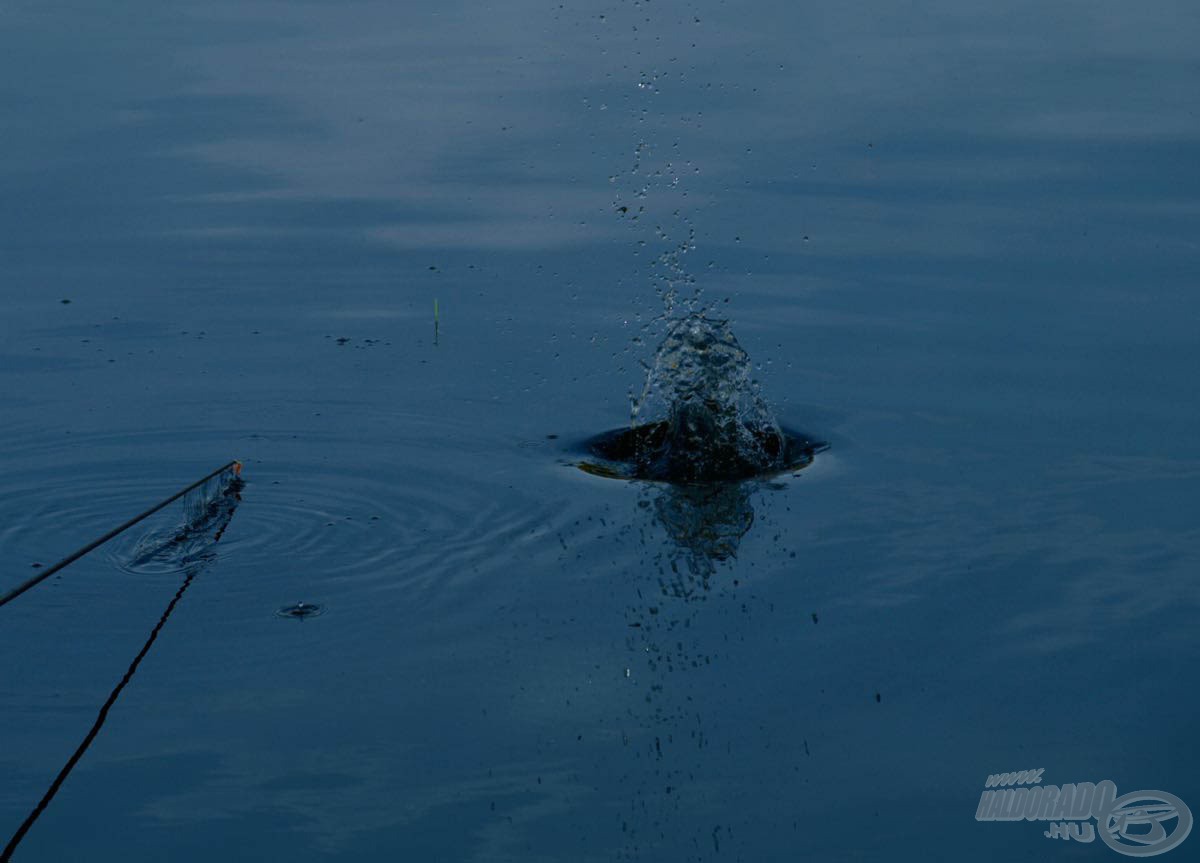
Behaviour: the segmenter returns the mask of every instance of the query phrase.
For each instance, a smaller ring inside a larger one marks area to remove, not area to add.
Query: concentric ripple
[[[151,434],[133,430],[126,434],[43,434],[9,440],[0,488],[4,517],[0,525],[0,552],[9,563],[0,575],[6,587],[24,579],[27,573],[56,562],[231,459],[227,451],[219,452],[211,441],[202,446],[186,444],[186,434]],[[147,571],[182,571],[178,561],[167,564],[170,535],[178,535],[185,518],[182,502],[176,502],[136,525],[63,571],[63,579],[74,569],[105,567],[123,569],[137,556],[130,553],[144,538],[143,556],[150,552],[150,537],[157,536],[161,546],[157,564],[149,566]],[[195,537],[180,536],[180,557],[187,557],[187,546]]]
[[[568,516],[560,501],[533,490],[522,475],[541,454],[494,461],[495,442],[481,428],[460,427],[439,418],[394,417],[394,428],[376,428],[369,442],[338,435],[198,430],[157,434],[136,432],[73,437],[69,443],[36,437],[14,442],[0,487],[6,516],[0,529],[0,553],[16,564],[4,573],[3,590],[100,535],[235,455],[244,461],[242,498],[219,541],[204,548],[175,543],[183,512],[175,503],[63,571],[64,585],[83,585],[72,573],[78,567],[120,576],[161,577],[185,571],[199,553],[219,580],[223,613],[248,620],[266,617],[297,599],[338,608],[340,617],[371,612],[373,605],[470,607],[469,597],[489,581],[511,573],[512,560],[562,553],[555,534]]]

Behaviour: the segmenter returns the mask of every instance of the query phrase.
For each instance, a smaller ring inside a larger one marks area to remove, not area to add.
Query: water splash
[[[296,603],[279,608],[276,612],[278,616],[286,618],[303,620],[311,617],[320,616],[323,612],[323,608],[320,604],[308,603],[301,600]]]
[[[144,573],[176,572],[185,571],[199,563],[211,560],[215,555],[215,547],[226,529],[239,502],[244,483],[236,471],[230,469],[218,474],[185,495],[181,502],[182,520],[173,527],[155,530],[141,537],[129,552],[123,568],[131,572]]]
[[[599,436],[588,442],[589,451],[605,460],[602,464],[586,463],[581,468],[600,475],[687,483],[742,479],[804,467],[824,445],[783,430],[760,395],[749,356],[736,339],[728,322],[693,312],[671,324],[650,365],[641,395],[633,400],[630,427]]]
[[[740,346],[727,321],[711,319],[693,313],[675,323],[668,331],[653,360],[641,397],[633,404],[632,423],[666,421],[671,431],[665,444],[682,451],[678,455],[693,463],[700,459],[738,458],[757,471],[773,469],[783,448],[783,434],[772,413],[760,397],[756,383],[751,378],[752,367],[748,353]],[[703,463],[695,466],[705,473]]]

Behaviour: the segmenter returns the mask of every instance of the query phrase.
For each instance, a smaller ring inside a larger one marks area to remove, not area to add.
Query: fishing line
[[[185,570],[185,577],[124,674],[101,707],[91,728],[58,773],[47,790],[0,852],[0,863],[9,863],[17,847],[51,802],[72,771],[98,736],[119,696],[131,680],[158,637],[161,631],[197,575],[214,559],[210,556],[199,556]],[[209,545],[219,542],[230,523],[240,497],[242,482],[238,476],[241,464],[233,462],[215,471],[93,545],[97,545],[180,496],[201,486],[228,469],[232,470],[232,482],[220,484],[213,499],[208,495],[188,508],[188,525],[209,535]],[[85,549],[60,564],[64,565],[91,549]]]
[[[37,819],[48,806],[72,770],[88,749],[100,731],[111,709],[122,691],[132,678],[142,660],[150,649],[168,618],[200,569],[198,567],[188,572],[182,584],[176,592],[145,643],[128,668],[125,674],[102,706],[95,721],[85,737],[55,778],[44,795],[22,823],[0,854],[0,863],[8,863],[11,859],[13,852]]]
[[[0,596],[0,606],[4,605],[49,577],[111,539],[212,479],[230,470],[235,478],[239,477],[243,466],[240,461],[234,460],[220,467],[193,483],[127,521],[31,578]]]

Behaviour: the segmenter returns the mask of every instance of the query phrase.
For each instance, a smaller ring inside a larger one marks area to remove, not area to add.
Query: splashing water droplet
[[[320,615],[324,611],[321,605],[300,601],[290,605],[284,606],[277,610],[277,615],[281,617],[295,619],[303,619]]]

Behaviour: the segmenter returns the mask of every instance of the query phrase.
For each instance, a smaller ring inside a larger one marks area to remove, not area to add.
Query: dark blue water
[[[656,2],[505,4],[20,4],[5,11],[0,39],[0,588],[4,590],[232,457],[245,461],[243,497],[212,559],[197,570],[86,753],[20,844],[13,860],[684,861],[1121,859],[1102,844],[1044,838],[1045,823],[975,820],[988,774],[1045,767],[1045,784],[1113,780],[1122,791],[1169,791],[1200,812],[1195,693],[1200,408],[1196,396],[1200,205],[1200,13],[1190,4],[754,5]],[[0,609],[0,843],[18,829],[90,728],[188,574],[128,566],[139,536],[179,516],[167,511]],[[627,421],[667,296],[695,291],[736,331],[781,422],[832,443],[800,476],[709,490],[603,480],[572,468],[579,440]],[[276,610],[301,600],[323,605],[320,617],[282,620]],[[1163,859],[1193,859],[1196,836]]]

